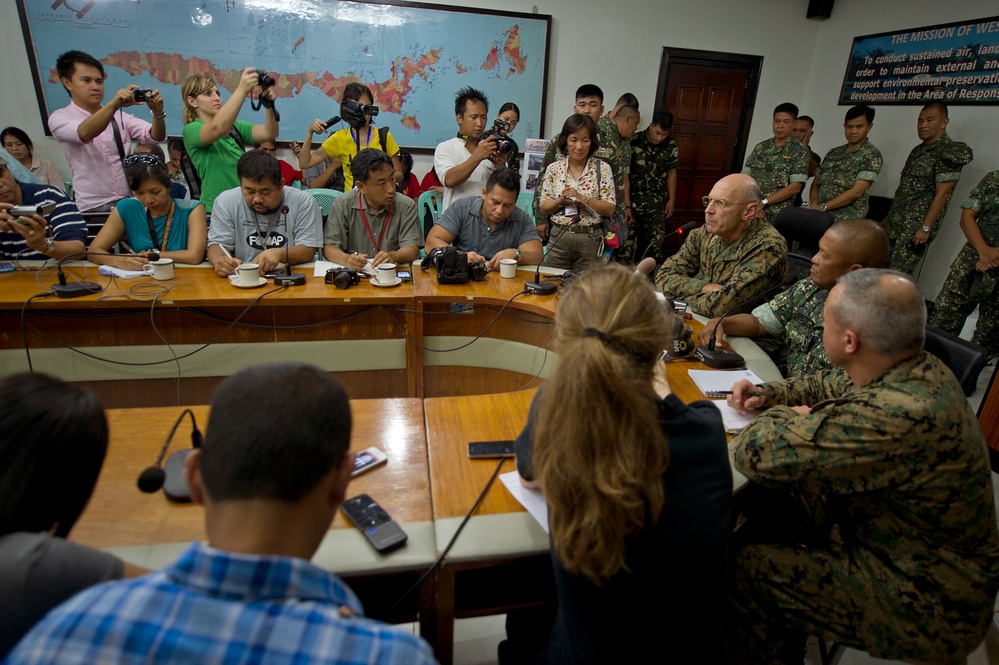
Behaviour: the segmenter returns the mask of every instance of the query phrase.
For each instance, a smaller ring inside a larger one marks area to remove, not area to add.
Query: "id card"
[[[574,216],[578,214],[578,207],[575,205],[566,205],[564,208],[564,214],[566,217],[570,217]]]

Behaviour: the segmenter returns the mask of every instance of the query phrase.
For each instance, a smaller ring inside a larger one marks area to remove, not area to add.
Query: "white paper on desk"
[[[152,275],[152,271],[151,267],[148,271],[142,270],[128,270],[108,265],[102,265],[99,269],[99,274],[107,276],[112,276],[124,279],[130,279],[145,276]]]
[[[738,433],[751,422],[756,416],[758,412],[753,411],[745,415],[736,410],[728,405],[726,400],[712,400],[712,403],[718,408],[722,415],[724,427],[727,433]]]
[[[548,520],[548,508],[541,490],[525,487],[520,481],[518,472],[513,471],[498,476],[512,495],[538,522],[545,532],[549,533]]]
[[[337,263],[321,260],[314,262],[314,277],[324,278],[328,270],[334,268],[341,268],[345,267]],[[361,272],[373,277],[377,275],[376,269],[372,267],[370,259]]]
[[[709,391],[726,391],[731,390],[733,385],[743,379],[747,379],[756,386],[764,382],[750,369],[738,370],[699,370],[689,369],[688,374],[703,394]]]

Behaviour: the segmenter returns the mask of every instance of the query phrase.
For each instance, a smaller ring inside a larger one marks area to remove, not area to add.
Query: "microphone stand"
[[[286,264],[284,274],[275,274],[273,283],[277,286],[289,287],[290,286],[303,286],[306,282],[306,275],[299,273],[293,273],[291,269],[290,256],[290,246],[291,238],[288,232],[287,215],[290,208],[286,205],[281,208],[281,213],[284,217],[286,238]]]
[[[569,232],[569,227],[577,223],[578,219],[573,219],[567,227],[549,248],[537,266],[534,281],[525,283],[525,291],[537,295],[542,295],[546,296],[554,294],[557,290],[557,286],[550,282],[542,282],[540,276],[540,268],[542,264],[546,263],[547,255],[557,244],[563,236]]]
[[[63,264],[66,260],[90,256],[90,252],[85,251],[68,254],[60,259],[56,265],[58,284],[52,285],[51,290],[58,298],[75,298],[90,294],[99,293],[103,290],[102,286],[95,282],[78,282],[68,283],[62,268]],[[160,256],[159,252],[153,251],[146,254],[118,254],[112,256],[121,257],[137,257],[152,261],[158,260]]]
[[[706,366],[716,369],[733,369],[745,366],[745,359],[739,354],[732,350],[723,348],[716,348],[717,340],[717,330],[722,320],[749,301],[767,296],[776,291],[784,288],[783,283],[769,289],[762,294],[733,306],[721,316],[713,328],[708,345],[697,346],[697,352]]]

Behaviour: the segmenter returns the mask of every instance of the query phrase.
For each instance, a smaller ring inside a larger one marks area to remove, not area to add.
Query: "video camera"
[[[438,247],[431,251],[421,263],[421,267],[425,270],[432,264],[436,265],[438,284],[461,284],[466,283],[471,279],[475,281],[484,281],[488,271],[484,262],[469,262],[467,253],[463,252],[452,246]]]
[[[359,285],[361,277],[359,272],[353,269],[340,267],[328,269],[325,275],[324,282],[327,284],[332,284],[338,289],[344,290],[352,286]]]
[[[366,122],[365,116],[377,116],[379,113],[379,107],[374,105],[367,105],[351,99],[347,99],[342,102],[340,110],[341,118],[349,124],[355,130],[362,128]]]
[[[481,141],[491,136],[496,136],[497,151],[503,154],[511,154],[514,150],[514,145],[512,141],[504,137],[500,132],[508,132],[510,129],[510,123],[498,118],[494,120],[494,125],[483,133],[480,139]]]

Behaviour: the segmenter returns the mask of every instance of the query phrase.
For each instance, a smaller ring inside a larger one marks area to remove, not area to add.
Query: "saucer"
[[[233,275],[228,277],[232,285],[238,288],[256,288],[261,286],[267,283],[267,279],[263,277],[259,277],[257,282],[254,284],[243,284],[237,281],[237,275]]]
[[[369,283],[374,286],[378,287],[387,288],[397,286],[402,283],[402,279],[398,277],[392,282],[388,283],[382,283],[378,281],[377,277],[373,277],[369,279]]]

